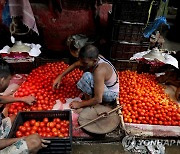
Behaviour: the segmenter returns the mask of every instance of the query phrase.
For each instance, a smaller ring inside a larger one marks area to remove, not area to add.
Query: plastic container
[[[44,138],[51,141],[47,148],[44,148],[39,151],[38,154],[67,154],[71,153],[72,147],[72,117],[71,112],[72,111],[68,110],[59,111],[61,110],[57,110],[53,111],[41,111],[23,112],[19,112],[13,124],[9,134],[7,138],[11,138],[15,137],[15,134],[18,129],[18,127],[24,123],[25,121],[33,119],[40,121],[42,121],[46,116],[50,121],[53,120],[55,118],[59,118],[62,120],[69,120],[69,137],[59,138],[60,137]]]

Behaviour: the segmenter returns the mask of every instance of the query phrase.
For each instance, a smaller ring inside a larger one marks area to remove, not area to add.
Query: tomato
[[[35,125],[36,121],[36,120],[33,119],[31,120],[30,121],[31,126]]]
[[[32,129],[30,132],[30,134],[35,134],[36,132],[36,131]]]
[[[38,127],[40,126],[40,122],[38,121],[37,123],[36,121],[34,125]]]
[[[17,131],[16,133],[16,137],[18,137],[18,138],[23,136],[22,132],[21,131]]]
[[[40,122],[39,126],[42,127],[46,126],[45,125],[45,123],[44,122]]]
[[[66,131],[67,130],[63,127],[60,128],[61,133],[65,133]]]
[[[57,128],[52,128],[52,132],[57,132]]]
[[[30,123],[31,122],[27,121],[23,124],[23,126],[28,127],[30,127]]]
[[[29,131],[31,130],[31,127],[30,126],[26,126],[26,130]]]
[[[43,121],[44,123],[48,123],[49,119],[48,121],[48,118],[44,118]]]
[[[69,136],[68,133],[64,133],[64,137],[68,137]]]
[[[58,133],[56,131],[51,134],[55,137],[59,136],[58,135]]]
[[[29,136],[30,134],[30,132],[25,132],[25,136]]]
[[[38,130],[38,126],[35,126],[35,124],[32,128],[32,130],[37,131]]]
[[[26,127],[22,126],[20,126],[19,129],[22,133],[26,132]]]
[[[65,134],[61,133],[57,135],[59,136],[57,137],[63,138],[65,136],[63,135]]]
[[[46,126],[46,130],[47,134],[49,132],[51,132],[51,128],[47,127]]]
[[[59,129],[61,128],[61,125],[60,124],[56,124],[56,128]]]
[[[38,133],[42,132],[42,128],[40,127],[38,127],[37,131]]]
[[[51,128],[55,127],[55,123],[54,122],[50,122],[49,125],[50,129]]]
[[[61,122],[60,118],[54,118],[53,120],[56,124]]]

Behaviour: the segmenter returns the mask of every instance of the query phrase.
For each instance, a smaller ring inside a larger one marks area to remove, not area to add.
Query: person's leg
[[[93,74],[89,72],[85,72],[87,73],[84,73],[80,80],[78,81],[77,86],[83,93],[85,93],[86,98],[87,98],[90,99],[90,97],[93,97],[94,93],[94,83]],[[107,102],[111,102],[115,100],[118,95],[119,94],[109,90],[106,86],[105,84],[104,87],[103,101]],[[89,95],[89,98],[88,98],[88,97]]]
[[[86,99],[87,99],[91,97],[92,97],[93,93],[94,81],[92,73],[88,72],[85,72],[79,81],[78,80],[77,86],[85,95],[84,94],[85,98]]]
[[[12,124],[11,123],[11,119],[8,117],[7,117],[2,120],[2,124],[0,126],[0,139],[7,138],[8,135],[10,131]]]

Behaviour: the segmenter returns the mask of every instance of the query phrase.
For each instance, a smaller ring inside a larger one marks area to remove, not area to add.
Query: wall
[[[40,34],[40,38],[39,36],[40,41],[44,46],[44,48],[50,51],[57,52],[61,52],[67,50],[66,43],[66,39],[69,35],[76,34],[80,33],[88,35],[94,35],[98,34],[103,35],[103,34],[106,30],[107,26],[108,15],[108,11],[111,10],[111,4],[105,3],[99,7],[100,26],[97,29],[94,19],[94,13],[96,12],[91,9],[87,8],[88,9],[82,9],[76,6],[70,8],[66,7],[62,8],[62,13],[58,10],[53,8],[52,4],[50,5],[46,0],[46,3],[42,3],[41,1],[38,1],[38,3],[35,3],[35,0],[30,0],[31,4]],[[0,1],[0,16],[2,13],[2,9],[4,5],[4,0]],[[100,29],[101,30],[101,34],[96,31]],[[0,21],[2,24],[2,21],[0,17]],[[31,41],[34,39],[30,39]]]

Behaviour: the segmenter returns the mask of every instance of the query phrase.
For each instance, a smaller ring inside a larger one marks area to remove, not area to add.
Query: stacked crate
[[[148,20],[151,22],[155,19],[159,5],[159,1],[158,0],[115,0],[113,2],[111,20],[112,23],[111,28],[112,28],[111,35],[111,39],[110,58],[111,60],[118,70],[130,69],[134,69],[134,64],[129,64],[129,60],[135,53],[145,51],[148,49],[149,43],[149,39],[143,37],[143,31],[146,26]],[[152,1],[153,1],[152,6],[150,17],[149,20],[148,17],[151,4]],[[129,66],[132,65],[132,67]]]

